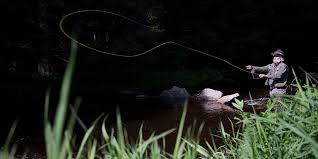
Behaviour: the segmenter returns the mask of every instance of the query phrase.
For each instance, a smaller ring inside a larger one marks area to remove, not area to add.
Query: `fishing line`
[[[75,11],[67,14],[63,16],[59,23],[59,27],[61,31],[66,37],[84,47],[88,49],[92,50],[101,54],[126,58],[132,58],[144,55],[150,53],[154,50],[165,45],[171,44],[176,45],[185,49],[191,50],[191,51],[205,55],[221,61],[241,71],[254,75],[259,75],[256,73],[252,73],[239,67],[224,59],[207,53],[175,42],[171,41],[164,42],[150,49],[140,53],[138,53],[131,55],[127,55],[117,54],[105,51],[100,50],[89,46],[82,43],[76,39],[67,34],[63,27],[63,24],[66,19],[71,16],[76,14],[88,12],[93,12],[109,14],[114,15],[120,17],[137,24],[148,28],[154,28],[150,26],[148,26],[130,18],[119,14],[108,11],[98,10],[78,10],[80,11]]]

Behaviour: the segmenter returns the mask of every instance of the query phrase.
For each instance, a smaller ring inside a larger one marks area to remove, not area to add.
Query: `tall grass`
[[[225,131],[221,124],[221,132],[224,143],[224,145],[215,149],[211,149],[214,158],[318,158],[318,95],[317,82],[314,78],[306,77],[306,83],[302,84],[298,82],[294,86],[298,88],[297,94],[286,96],[282,101],[273,99],[267,105],[268,109],[260,114],[241,112],[241,118],[237,119],[237,124],[242,124],[242,130],[240,131],[230,133]],[[238,101],[232,105],[242,108],[244,102]],[[221,156],[215,152],[221,152]],[[203,153],[204,157],[210,157],[204,154]]]
[[[15,145],[10,145],[11,141],[13,137],[13,135],[17,125],[17,122],[14,122],[13,125],[12,125],[10,130],[3,147],[1,147],[0,152],[0,159],[14,159],[15,157],[16,152],[17,150],[17,146]],[[22,157],[22,158],[26,158],[26,152]]]
[[[73,130],[76,118],[76,108],[67,120],[68,97],[70,90],[72,75],[75,66],[76,52],[77,47],[73,44],[72,46],[70,63],[68,65],[65,72],[60,95],[60,99],[55,116],[54,125],[51,124],[48,118],[48,112],[49,94],[47,94],[45,109],[45,137],[47,156],[48,159],[59,159],[74,158],[78,159],[87,158],[91,159],[98,158],[111,158],[126,159],[130,158],[134,159],[153,158],[196,158],[198,153],[196,152],[194,148],[198,147],[198,141],[199,137],[192,138],[189,132],[187,137],[183,137],[183,130],[186,113],[187,105],[185,104],[178,130],[175,147],[172,155],[166,152],[164,138],[168,135],[175,131],[175,129],[168,130],[159,134],[153,134],[148,138],[144,140],[142,127],[140,128],[138,140],[133,143],[128,142],[128,138],[123,127],[119,110],[117,110],[117,130],[115,131],[108,132],[105,125],[106,117],[103,121],[100,128],[98,128],[100,116],[86,131],[84,137],[80,139],[80,143],[78,147],[74,146],[75,135],[73,134]],[[101,133],[102,138],[93,135],[95,131]],[[201,125],[199,129],[198,134],[202,131],[203,125]],[[69,123],[65,126],[65,122]],[[191,143],[190,147],[187,143]],[[102,131],[97,131],[99,129]],[[159,144],[161,142],[164,144]]]
[[[187,131],[184,131],[184,125],[186,117],[187,104],[185,104],[178,129],[173,129],[157,134],[152,134],[149,138],[144,138],[143,133],[143,126],[140,127],[138,138],[135,142],[129,142],[128,137],[123,126],[119,110],[117,108],[117,129],[108,131],[105,125],[106,117],[101,121],[103,115],[99,116],[88,129],[76,115],[79,102],[75,102],[74,106],[69,105],[68,98],[75,64],[77,47],[73,42],[72,46],[70,62],[67,67],[65,72],[61,90],[59,103],[54,118],[54,123],[51,123],[48,116],[49,104],[49,90],[46,96],[44,123],[44,129],[46,148],[46,155],[48,159],[106,159],[110,158],[121,159],[142,159],[146,158],[163,159],[170,158],[174,159],[183,158],[189,159],[200,158],[318,158],[318,90],[316,86],[317,82],[313,79],[308,77],[305,84],[297,83],[298,92],[294,95],[286,96],[283,101],[271,100],[268,104],[268,109],[260,114],[249,113],[241,111],[240,116],[236,121],[232,121],[232,132],[225,131],[221,122],[220,125],[221,138],[223,138],[223,145],[218,147],[213,143],[206,141],[203,144],[199,145],[199,137],[204,125],[202,123],[195,135],[195,126]],[[13,124],[12,128],[9,134],[6,142],[0,152],[0,159],[10,159],[14,158],[16,150],[15,146],[9,146],[16,124]],[[165,137],[175,131],[177,131],[177,135],[172,154],[167,152],[165,142]],[[85,129],[85,135],[76,142],[76,135],[73,131],[76,121]],[[243,101],[236,100],[233,106],[241,110],[243,107]],[[241,125],[240,130],[234,130],[235,124]],[[212,139],[216,136],[211,135]]]

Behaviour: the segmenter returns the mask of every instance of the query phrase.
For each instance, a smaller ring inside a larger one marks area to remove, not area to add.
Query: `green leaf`
[[[242,111],[243,109],[244,103],[242,99],[241,101],[235,98],[234,100],[236,101],[232,103],[233,106],[238,109]]]

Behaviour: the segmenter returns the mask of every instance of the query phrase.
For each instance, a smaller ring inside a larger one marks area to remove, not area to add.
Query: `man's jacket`
[[[288,75],[289,69],[287,65],[284,63],[282,62],[277,65],[274,64],[274,63],[261,67],[256,66],[252,66],[252,72],[259,73],[267,73],[268,78],[267,79],[264,84],[270,86],[271,89],[276,88],[285,88],[287,85]]]

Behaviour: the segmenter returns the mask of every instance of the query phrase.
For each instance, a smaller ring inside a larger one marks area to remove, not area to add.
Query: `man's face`
[[[281,58],[278,56],[274,56],[273,59],[273,63],[277,64],[281,62]]]

